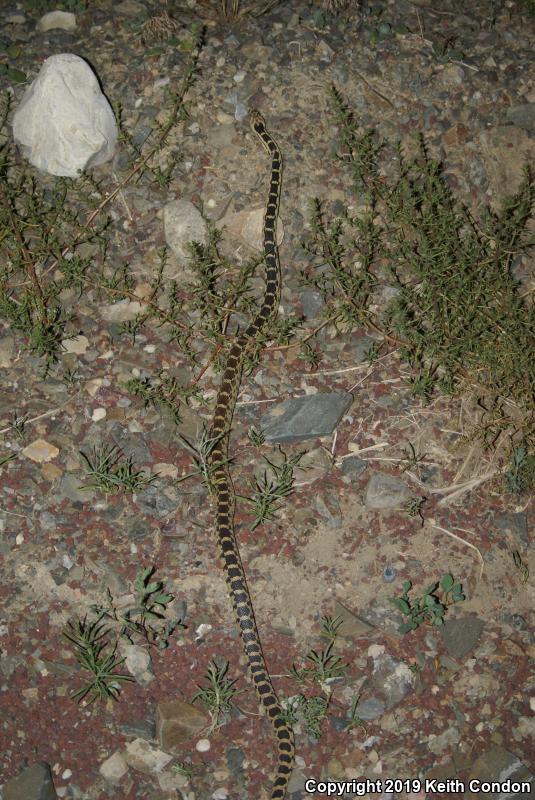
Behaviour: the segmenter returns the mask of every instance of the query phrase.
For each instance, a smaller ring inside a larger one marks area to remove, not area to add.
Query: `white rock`
[[[165,240],[181,264],[185,266],[191,257],[187,245],[194,240],[204,245],[208,243],[208,233],[207,224],[198,210],[189,200],[176,200],[168,203],[163,210]]]
[[[139,645],[127,644],[121,641],[120,646],[121,653],[125,658],[125,665],[131,675],[135,677],[137,682],[143,686],[147,686],[154,680],[154,676],[151,672],[151,658],[149,653],[146,649]]]
[[[26,91],[15,113],[13,121],[13,136],[25,156],[37,168],[50,174],[71,177],[76,177],[79,171],[106,162],[112,158],[117,142],[118,130],[111,107],[101,91],[95,74],[83,59],[73,54],[59,54],[46,59],[36,79]]]
[[[42,16],[38,22],[36,28],[40,32],[46,32],[53,29],[61,29],[71,31],[76,28],[76,18],[74,14],[69,12],[65,12],[60,10],[56,10],[47,13]]]
[[[125,759],[128,764],[135,769],[146,774],[152,774],[161,772],[174,757],[150,745],[150,743],[142,739],[138,738],[126,745]]]
[[[211,743],[208,739],[202,738],[204,739],[201,739],[197,742],[195,747],[198,752],[205,752],[209,751],[211,747]]]
[[[100,765],[99,771],[105,780],[115,784],[120,781],[124,774],[128,771],[128,767],[120,751],[117,751]]]
[[[113,304],[101,306],[100,311],[102,318],[109,322],[116,323],[120,323],[135,319],[146,306],[137,301],[130,301],[126,299]]]
[[[82,335],[77,336],[69,339],[62,340],[62,345],[65,352],[69,353],[80,354],[84,354],[87,350],[89,346],[89,341],[86,336]]]

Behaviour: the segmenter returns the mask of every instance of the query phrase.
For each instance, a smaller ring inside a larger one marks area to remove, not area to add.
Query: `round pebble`
[[[209,740],[207,739],[201,739],[197,742],[196,746],[196,750],[199,752],[206,752],[211,749],[211,744]]]
[[[388,566],[384,568],[383,573],[383,580],[388,583],[393,582],[396,576],[396,569],[390,566]]]

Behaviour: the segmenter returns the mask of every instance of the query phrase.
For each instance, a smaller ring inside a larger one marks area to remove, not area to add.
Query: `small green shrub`
[[[433,626],[440,626],[444,624],[444,616],[450,606],[465,599],[461,584],[455,582],[451,574],[447,573],[441,578],[440,582],[435,582],[429,585],[419,597],[410,597],[409,593],[412,588],[412,581],[403,581],[403,593],[398,597],[390,598],[390,601],[408,620],[399,626],[398,631],[403,634],[416,629],[423,623]]]

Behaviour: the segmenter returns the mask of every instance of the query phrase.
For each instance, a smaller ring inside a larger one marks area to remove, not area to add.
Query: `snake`
[[[281,291],[281,275],[276,235],[276,225],[279,207],[282,171],[282,157],[279,147],[266,128],[265,120],[257,110],[250,110],[250,121],[252,129],[271,158],[271,177],[263,225],[263,247],[265,271],[265,287],[262,302],[252,322],[234,340],[229,350],[216,399],[209,436],[211,446],[208,461],[216,502],[216,533],[224,572],[250,674],[260,705],[272,724],[277,742],[278,752],[277,769],[271,796],[272,800],[284,800],[294,761],[294,741],[292,731],[286,720],[265,661],[251,598],[234,528],[236,497],[229,469],[229,444],[232,422],[240,387],[245,356],[250,351],[276,315]]]

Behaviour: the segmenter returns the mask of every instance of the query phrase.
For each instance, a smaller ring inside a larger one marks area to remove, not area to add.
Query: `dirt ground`
[[[28,780],[25,798],[236,800],[268,798],[277,755],[271,728],[260,713],[249,681],[217,551],[212,500],[199,480],[175,481],[193,468],[178,433],[191,437],[209,420],[219,376],[210,367],[202,377],[206,407],[194,402],[177,429],[166,414],[144,405],[124,388],[125,379],[163,369],[189,380],[178,350],[157,328],[145,327],[135,344],[111,327],[95,294],[89,290],[79,305],[75,325],[85,338],[44,378],[40,360],[28,354],[17,334],[0,320],[0,455],[18,454],[0,467],[1,722],[0,747],[5,800],[22,796],[17,779],[38,763],[49,764],[55,789],[44,790],[42,773]],[[311,372],[295,349],[267,349],[258,368],[242,381],[231,444],[236,492],[247,495],[251,475],[263,472],[262,455],[277,456],[276,442],[253,448],[246,431],[269,410],[292,398],[346,392],[353,398],[330,435],[282,445],[287,454],[307,450],[293,490],[272,520],[253,529],[245,502],[238,505],[236,527],[267,663],[279,695],[290,698],[303,690],[289,671],[312,649],[322,649],[320,617],[342,615],[345,623],[334,649],[346,666],[344,675],[330,685],[331,703],[318,740],[301,720],[295,725],[297,758],[288,796],[294,800],[315,797],[308,780],[383,780],[374,797],[529,797],[530,791],[471,793],[468,781],[533,781],[535,723],[533,501],[504,492],[500,460],[468,439],[475,414],[471,398],[435,399],[426,406],[411,396],[407,381],[411,373],[395,348],[371,364],[362,357],[370,342],[368,331],[347,335],[323,334],[321,363]],[[148,278],[163,240],[162,208],[170,199],[188,199],[226,230],[224,248],[240,264],[250,250],[230,232],[233,214],[264,206],[270,167],[247,122],[247,109],[259,107],[283,153],[285,168],[280,213],[284,236],[280,251],[284,283],[279,314],[303,313],[307,300],[299,281],[310,199],[358,205],[336,158],[336,125],[327,100],[330,85],[339,87],[362,123],[391,141],[410,143],[416,130],[424,133],[430,152],[443,160],[448,183],[462,200],[476,209],[517,186],[523,164],[535,157],[534,21],[512,3],[385,1],[352,6],[337,16],[321,13],[320,3],[284,2],[264,15],[235,22],[208,19],[194,3],[166,7],[179,24],[178,40],[187,42],[192,21],[206,24],[196,79],[188,95],[189,118],[175,128],[167,146],[183,155],[169,189],[154,192],[141,183],[113,205],[114,224],[125,236],[127,258],[139,283]],[[161,11],[161,4],[128,0],[122,3],[100,2],[76,13],[76,30],[36,31],[36,17],[8,2],[0,5],[2,51],[18,44],[17,67],[29,74],[27,84],[11,84],[15,105],[47,56],[64,52],[80,54],[92,64],[109,99],[121,102],[131,131],[149,124],[164,103],[164,88],[178,83],[188,56],[185,49],[148,45],[138,34],[140,21]],[[123,684],[119,702],[77,704],[70,696],[85,678],[62,631],[110,593],[126,607],[139,570],[153,565],[188,627],[169,636],[169,648],[125,648],[136,681]],[[236,705],[212,731],[207,717],[166,750],[156,728],[162,704],[177,699],[189,705],[213,658],[229,661],[229,676],[237,680]],[[83,488],[85,473],[79,451],[110,440],[159,479],[141,493],[109,495]],[[466,599],[447,610],[446,625],[399,634],[400,615],[389,601],[409,579],[417,592],[448,573],[461,582]],[[533,256],[519,264],[521,279],[533,293]],[[432,43],[452,41],[459,57],[439,58]],[[402,510],[408,500],[426,496],[421,517]],[[22,439],[11,426],[13,411],[27,419]],[[424,457],[416,466],[406,463],[408,442]],[[348,729],[350,707],[356,697],[360,723]],[[61,379],[66,368],[77,369],[74,388]],[[424,780],[459,780],[440,791]],[[43,439],[45,456],[28,447]],[[109,164],[97,172],[113,179]],[[415,781],[390,787],[388,779]],[[515,551],[528,572],[515,567]]]

